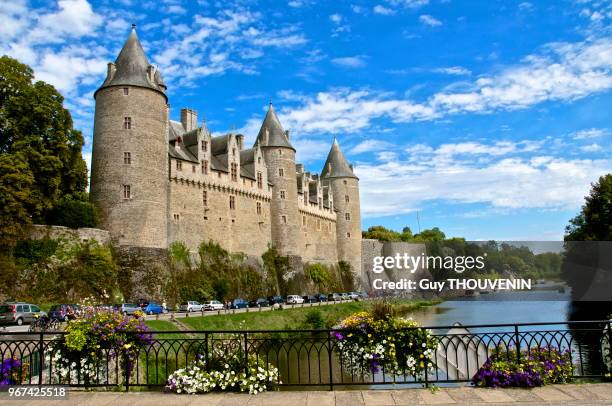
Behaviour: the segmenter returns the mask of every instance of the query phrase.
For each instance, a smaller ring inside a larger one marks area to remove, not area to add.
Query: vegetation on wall
[[[0,291],[5,297],[19,298],[20,300],[55,301],[64,301],[75,302],[84,297],[93,297],[103,301],[120,300],[121,296],[117,282],[118,267],[110,247],[101,245],[94,241],[81,242],[77,240],[63,240],[44,239],[40,240],[20,240],[15,247],[13,257],[2,260],[7,267],[8,273],[2,272]]]

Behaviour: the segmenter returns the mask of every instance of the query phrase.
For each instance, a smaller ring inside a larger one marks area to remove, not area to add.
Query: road
[[[185,312],[170,312],[157,315],[146,315],[146,320],[169,320],[173,318],[197,317],[204,316],[208,316],[228,314],[236,314],[252,312],[262,312],[276,310],[280,310],[278,306],[270,306],[272,307],[251,308],[235,309],[214,311],[194,312],[189,313]],[[284,304],[282,308],[286,309],[325,306],[348,302],[347,300],[342,302],[322,302],[298,304]],[[23,332],[27,332],[30,325],[15,326],[17,325],[7,325],[0,327],[0,333]]]

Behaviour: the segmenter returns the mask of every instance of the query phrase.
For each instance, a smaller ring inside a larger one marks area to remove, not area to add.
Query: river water
[[[436,306],[428,307],[413,312],[409,315],[424,326],[449,326],[457,322],[463,325],[493,324],[563,322],[568,320],[570,297],[568,292],[561,293],[553,289],[544,289],[525,291],[499,291],[472,297],[457,298],[446,301]]]

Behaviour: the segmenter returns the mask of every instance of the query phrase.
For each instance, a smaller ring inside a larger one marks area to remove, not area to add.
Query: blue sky
[[[272,100],[298,152],[298,158],[312,171],[319,171],[335,135],[361,180],[363,227],[379,224],[398,229],[406,225],[417,231],[417,209],[423,228],[438,226],[451,235],[470,239],[537,240],[561,239],[566,222],[578,211],[591,182],[611,171],[612,105],[612,4],[606,0],[522,1],[397,0],[316,2],[308,0],[276,1],[235,0],[221,1],[162,0],[150,3],[133,0],[71,0],[49,1],[0,0],[0,54],[8,54],[33,67],[37,78],[53,84],[66,96],[66,104],[87,140],[83,155],[89,160],[94,108],[92,93],[104,79],[107,62],[114,60],[134,21],[149,60],[159,67],[167,84],[172,118],[177,119],[181,107],[195,108],[213,132],[241,131],[251,143],[259,129],[268,101]]]

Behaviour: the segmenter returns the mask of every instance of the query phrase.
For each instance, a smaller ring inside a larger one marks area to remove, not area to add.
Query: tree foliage
[[[585,197],[585,203],[577,216],[570,220],[570,224],[566,228],[565,241],[612,241],[612,174],[608,174],[600,177],[597,183],[592,184],[591,190],[589,195]]]
[[[0,58],[0,193],[0,243],[7,247],[13,247],[19,238],[24,236],[27,226],[33,222],[43,222],[47,214],[63,197],[70,196],[76,199],[82,199],[87,185],[87,169],[81,153],[83,142],[83,135],[73,128],[73,122],[69,111],[63,107],[63,98],[53,86],[41,81],[35,81],[32,69],[14,59],[4,56]]]

